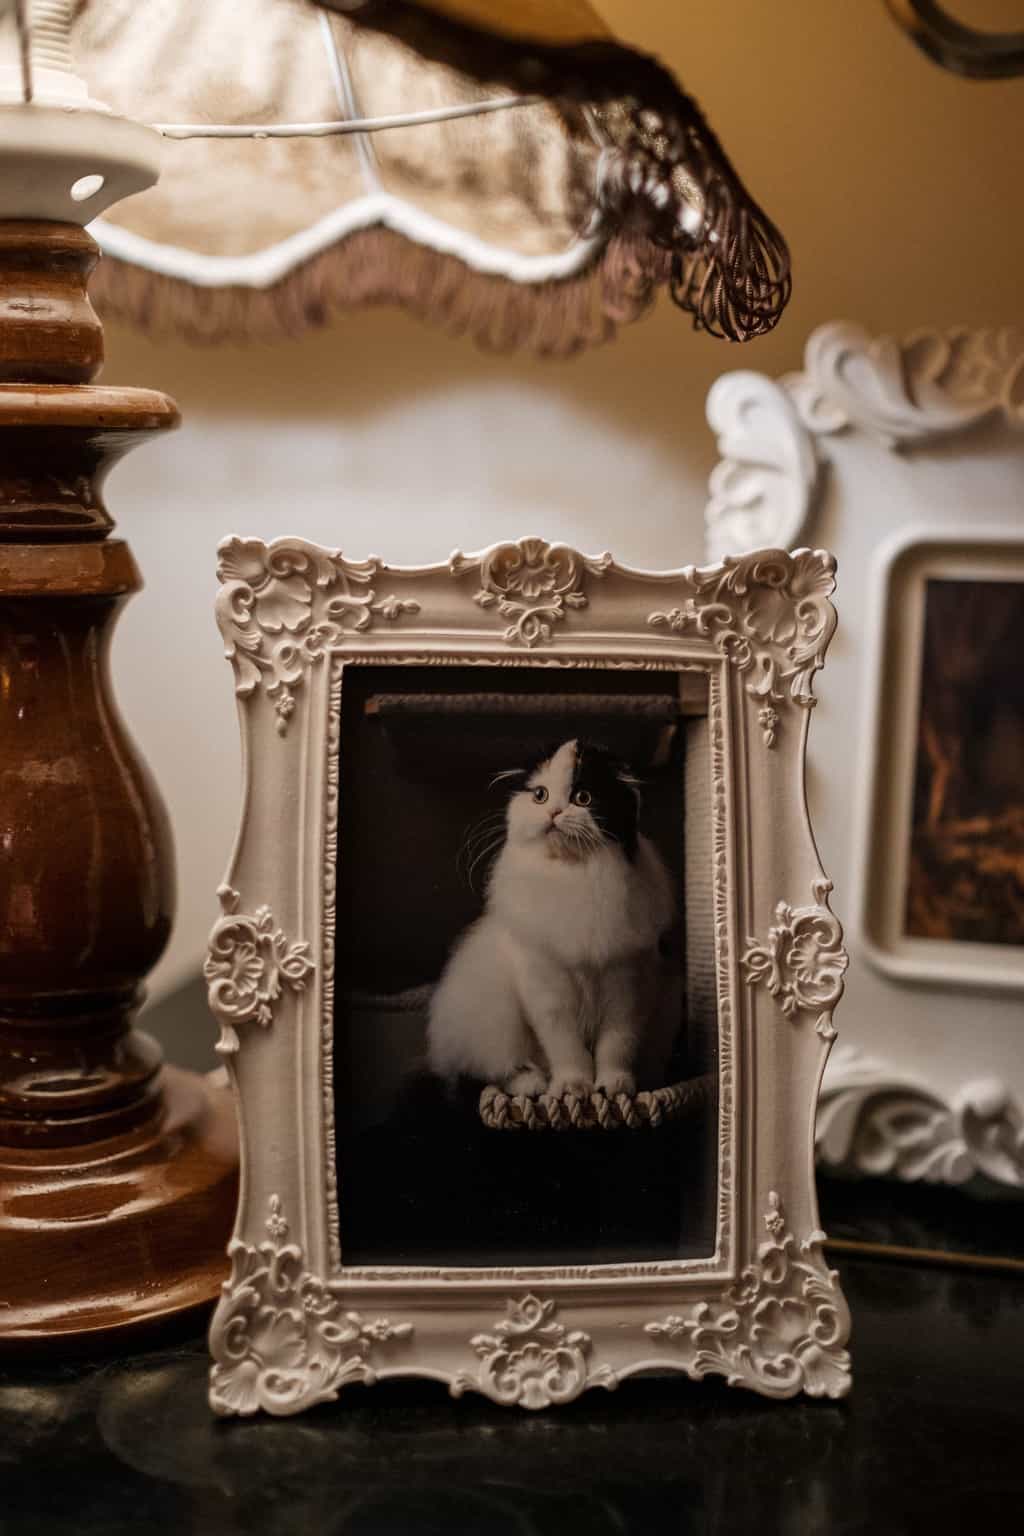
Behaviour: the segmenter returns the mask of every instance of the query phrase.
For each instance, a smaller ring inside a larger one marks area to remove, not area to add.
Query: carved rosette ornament
[[[681,635],[692,634],[708,639],[743,678],[745,690],[757,706],[757,718],[766,747],[775,745],[784,707],[792,703],[809,710],[815,702],[812,690],[813,676],[821,667],[837,618],[829,598],[835,587],[835,559],[825,551],[799,550],[792,554],[775,550],[743,556],[728,556],[720,565],[704,569],[688,568],[681,575],[693,592],[681,605],[648,614],[647,624]]]
[[[849,957],[843,945],[842,927],[827,903],[832,884],[824,878],[813,881],[814,904],[798,908],[781,901],[775,908],[775,924],[769,928],[765,943],[750,938],[741,963],[747,985],[763,985],[777,1002],[786,1018],[796,1019],[803,1015],[814,1015],[816,1032],[828,1042],[837,1036],[831,1015],[842,996]]]
[[[257,539],[228,538],[219,545],[218,575],[221,585],[216,602],[217,619],[236,678],[236,695],[246,698],[261,686],[275,707],[278,733],[284,736],[295,707],[295,693],[309,669],[345,642],[346,635],[368,631],[378,617],[390,622],[419,611],[419,603],[390,596],[378,597],[372,583],[382,568],[376,558],[361,562],[346,561],[341,555],[300,540],[277,540],[268,545]]]
[[[552,1319],[556,1304],[529,1294],[520,1300],[508,1300],[505,1317],[498,1321],[493,1334],[479,1334],[470,1339],[471,1346],[483,1363],[478,1373],[460,1372],[451,1383],[451,1395],[458,1397],[468,1390],[479,1391],[500,1405],[539,1409],[572,1401],[589,1387],[615,1388],[619,1380],[607,1365],[590,1371],[587,1358],[591,1348],[590,1335],[578,1330],[569,1330]]]
[[[509,621],[503,637],[508,644],[530,647],[551,641],[554,625],[563,621],[570,610],[585,608],[589,600],[583,588],[584,572],[600,578],[613,562],[610,553],[590,558],[562,544],[550,544],[536,537],[496,546],[481,557],[467,556],[457,551],[450,557],[449,568],[454,578],[477,569],[481,584],[473,599],[482,608],[496,607],[499,614]]]
[[[671,1364],[696,1380],[715,1373],[725,1377],[729,1385],[746,1386],[780,1399],[803,1391],[814,1397],[840,1398],[848,1393],[851,1384],[850,1357],[844,1346],[849,1333],[849,1314],[835,1275],[822,1261],[823,1232],[816,1231],[800,1244],[788,1229],[780,1197],[772,1190],[763,1223],[770,1237],[758,1249],[758,1258],[719,1302],[700,1303],[686,1313],[669,1315],[644,1327],[649,1338],[672,1347]]]
[[[264,905],[251,915],[239,913],[240,893],[228,886],[221,886],[219,894],[224,914],[213,927],[203,970],[208,989],[208,1004],[222,1031],[215,1050],[222,1054],[232,1055],[240,1049],[237,1027],[253,1024],[265,1029],[272,1023],[275,1006],[285,989],[301,994],[314,967],[306,942],[291,942],[275,923],[270,909]]]
[[[265,1227],[267,1240],[254,1247],[234,1239],[227,1249],[232,1268],[211,1326],[210,1343],[214,1361],[210,1381],[210,1404],[221,1415],[249,1415],[261,1410],[276,1415],[289,1414],[336,1397],[341,1387],[351,1382],[372,1383],[376,1377],[367,1357],[394,1341],[407,1340],[412,1334],[412,1325],[379,1318],[367,1321],[357,1312],[347,1311],[325,1282],[305,1269],[302,1248],[286,1241],[290,1229],[276,1195],[271,1197]]]

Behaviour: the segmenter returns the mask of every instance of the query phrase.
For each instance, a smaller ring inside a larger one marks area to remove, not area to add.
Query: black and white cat
[[[674,902],[669,875],[656,849],[638,830],[640,798],[636,779],[602,747],[571,739],[531,767],[498,776],[511,785],[504,842],[488,880],[484,913],[458,940],[431,1001],[428,1036],[431,1070],[446,1079],[465,1075],[501,1084],[514,1094],[585,1092],[597,1087],[610,1094],[635,1092],[638,1066],[658,1042],[667,1053],[668,1008],[658,944],[673,920]]]

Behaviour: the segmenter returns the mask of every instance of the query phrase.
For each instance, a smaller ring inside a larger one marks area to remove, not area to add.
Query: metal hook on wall
[[[885,0],[886,7],[897,23],[928,57],[945,69],[968,78],[992,80],[1024,76],[1024,31],[1008,32],[985,31],[970,27],[950,16],[936,0]]]

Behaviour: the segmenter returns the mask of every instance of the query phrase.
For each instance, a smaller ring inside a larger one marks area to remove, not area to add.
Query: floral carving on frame
[[[289,1226],[277,1195],[271,1197],[265,1225],[267,1240],[255,1246],[234,1239],[227,1249],[232,1268],[211,1328],[210,1341],[214,1361],[210,1385],[210,1404],[220,1415],[248,1415],[261,1410],[273,1414],[289,1414],[336,1397],[341,1387],[351,1382],[373,1383],[375,1376],[369,1357],[392,1342],[410,1339],[413,1326],[380,1317],[367,1321],[356,1311],[346,1311],[327,1283],[305,1269],[302,1247],[287,1241]]]
[[[872,338],[862,327],[839,321],[818,328],[807,340],[804,371],[782,381],[810,433],[831,434],[855,426],[872,433],[892,449],[962,430],[994,414],[1002,414],[1011,425],[1024,426],[1024,397],[1020,388],[1024,373],[1024,332],[1013,329],[920,329],[901,342],[886,336]]]
[[[213,927],[203,971],[208,987],[208,1004],[222,1031],[215,1050],[222,1054],[234,1054],[240,1048],[237,1027],[253,1024],[265,1029],[271,1024],[275,1006],[285,988],[300,994],[314,968],[307,942],[291,942],[275,924],[270,908],[262,905],[253,915],[239,913],[240,893],[228,886],[222,886],[219,893],[224,914]]]
[[[831,882],[821,878],[813,883],[814,904],[798,908],[781,901],[775,909],[775,924],[770,927],[764,944],[750,938],[741,962],[747,985],[763,985],[777,1002],[786,1018],[795,1018],[801,1014],[814,1014],[816,1032],[826,1041],[834,1040],[836,1033],[831,1016],[842,996],[849,957],[843,945],[842,927],[828,905]]]
[[[803,370],[775,380],[744,368],[716,379],[707,398],[707,414],[722,457],[711,474],[705,516],[707,553],[712,560],[766,546],[791,547],[804,536],[820,489],[827,438],[852,429],[870,434],[891,451],[902,451],[955,434],[997,416],[1014,428],[1024,427],[1024,332],[1017,329],[920,329],[903,340],[872,336],[860,326],[842,320],[818,327],[807,340]]]
[[[295,707],[295,692],[310,667],[321,662],[329,651],[343,644],[347,636],[368,631],[378,617],[392,623],[419,611],[419,603],[389,595],[379,598],[372,584],[382,567],[376,559],[352,563],[341,555],[298,540],[278,540],[268,545],[257,539],[228,538],[219,545],[218,576],[221,584],[216,603],[217,620],[225,641],[225,653],[235,671],[237,695],[245,698],[261,685],[275,708],[278,733],[284,736]]]
[[[555,1304],[528,1294],[520,1300],[508,1300],[505,1317],[498,1321],[492,1334],[482,1333],[474,1336],[469,1343],[483,1363],[477,1374],[461,1372],[452,1380],[451,1393],[457,1397],[467,1390],[479,1391],[501,1405],[538,1409],[572,1401],[589,1387],[600,1386],[610,1390],[617,1386],[617,1378],[607,1365],[590,1371],[587,1360],[592,1341],[586,1332],[568,1329],[553,1319]]]
[[[834,589],[835,561],[824,551],[797,550],[793,555],[776,550],[725,559],[719,566],[704,569],[688,568],[682,575],[693,591],[683,604],[648,614],[647,624],[681,635],[690,633],[709,639],[743,677],[745,690],[757,706],[757,718],[766,747],[774,746],[781,721],[781,708],[788,703],[813,708],[812,679],[821,666],[837,620],[829,598]]]
[[[479,557],[466,556],[457,550],[448,561],[451,574],[458,577],[471,570],[479,570],[480,586],[473,599],[482,608],[496,607],[501,616],[510,621],[503,635],[507,643],[531,648],[552,639],[553,626],[565,619],[568,611],[587,607],[588,599],[582,585],[585,572],[600,578],[613,563],[610,553],[592,559],[562,544],[550,544],[539,538],[525,538],[517,542],[498,545]]]
[[[779,1195],[772,1190],[764,1220],[769,1239],[759,1247],[757,1261],[745,1268],[739,1280],[719,1302],[699,1303],[688,1312],[672,1314],[644,1326],[648,1337],[674,1347],[674,1364],[695,1379],[718,1373],[731,1385],[749,1386],[775,1397],[788,1397],[801,1390],[814,1397],[842,1398],[850,1389],[850,1356],[843,1346],[848,1330],[848,1312],[834,1273],[825,1266],[820,1252],[825,1234],[816,1231],[799,1244],[788,1226]]]
[[[850,1047],[837,1052],[819,1098],[816,1135],[819,1158],[824,1165],[866,1176],[895,1178],[901,1181],[1024,1189],[1024,1109],[1005,1083],[997,1078],[975,1078],[966,1082],[949,1099]]]
[[[720,375],[708,392],[706,408],[707,421],[716,435],[720,458],[709,479],[709,498],[705,509],[706,553],[710,561],[759,547],[792,548],[799,544],[819,480],[819,463],[815,443],[785,388],[769,377],[745,369]]]

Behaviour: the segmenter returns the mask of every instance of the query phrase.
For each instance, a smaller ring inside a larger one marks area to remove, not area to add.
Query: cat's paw
[[[548,1084],[546,1075],[537,1068],[524,1068],[510,1077],[506,1082],[506,1091],[512,1096],[536,1097],[544,1093],[547,1089]]]
[[[594,1086],[592,1079],[584,1073],[570,1071],[563,1074],[557,1074],[552,1077],[549,1089],[550,1094],[556,1098],[569,1094],[584,1098],[590,1094]]]
[[[596,1087],[601,1090],[610,1098],[622,1094],[630,1096],[634,1095],[636,1091],[636,1079],[630,1072],[623,1070],[615,1070],[599,1074]]]

